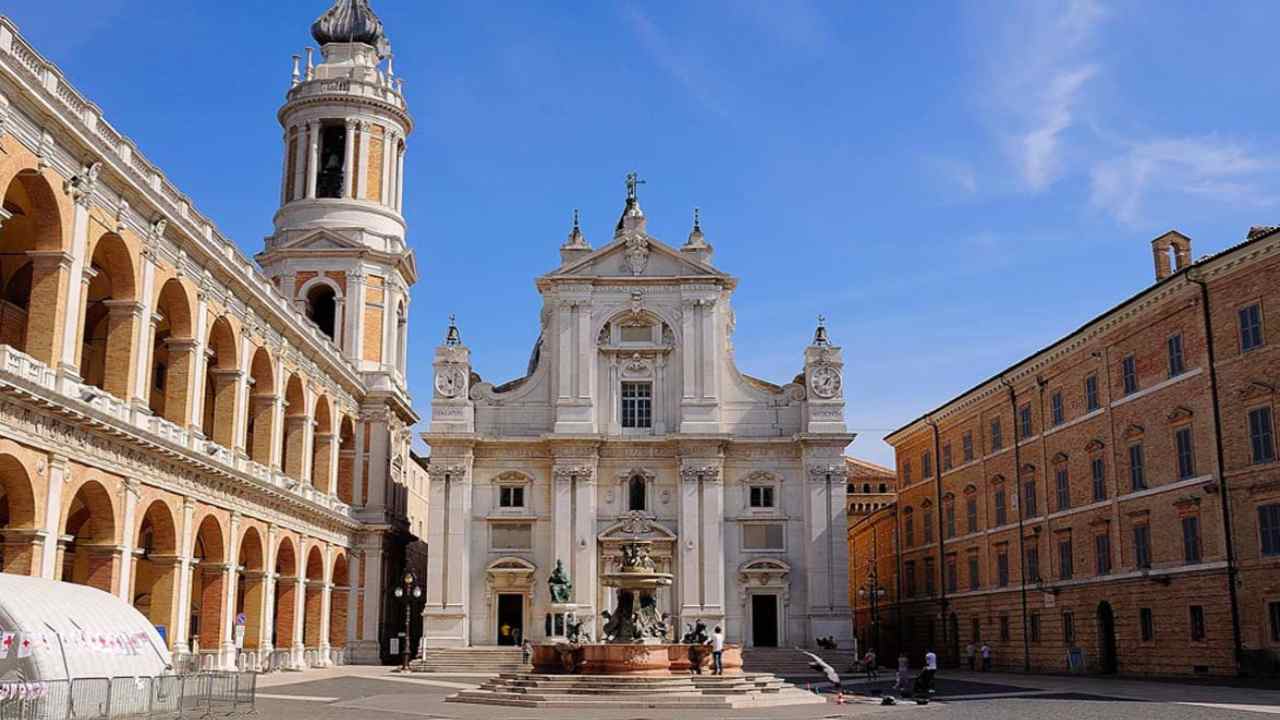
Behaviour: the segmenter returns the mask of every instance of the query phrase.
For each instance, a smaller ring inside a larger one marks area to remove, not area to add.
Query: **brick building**
[[[129,601],[161,629],[174,653],[213,668],[303,667],[379,659],[404,615],[385,587],[400,573],[416,514],[426,515],[422,473],[409,476],[409,431],[416,419],[404,380],[408,288],[417,277],[401,211],[403,141],[412,127],[403,97],[384,64],[389,51],[381,24],[364,3],[340,0],[311,27],[323,57],[279,78],[289,91],[278,114],[283,129],[280,209],[258,264],[239,251],[188,198],[17,32],[12,22],[0,17],[0,504],[0,569],[90,585]]]
[[[896,584],[897,540],[894,521],[897,478],[893,470],[863,460],[846,457],[847,477],[847,514],[849,598],[854,620],[854,633],[861,649],[872,647],[885,659],[896,656],[897,618],[891,611],[898,596]]]
[[[881,512],[900,540],[897,586],[902,640],[916,659],[931,645],[947,663],[956,663],[968,642],[992,644],[996,668],[1064,671],[1074,665],[1089,671],[1163,675],[1275,673],[1280,655],[1280,467],[1276,461],[1274,421],[1280,370],[1280,229],[1252,228],[1245,242],[1192,263],[1189,238],[1172,231],[1152,241],[1157,282],[1068,335],[890,434],[900,482],[894,512]],[[850,544],[866,544],[862,534],[889,535],[877,522],[867,522]]]

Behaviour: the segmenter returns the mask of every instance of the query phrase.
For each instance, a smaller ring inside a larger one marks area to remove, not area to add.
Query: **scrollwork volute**
[[[847,469],[842,465],[812,465],[808,467],[809,479],[812,482],[824,482],[829,479],[833,482],[844,483],[847,476]]]
[[[589,482],[594,481],[594,468],[588,465],[566,465],[553,467],[553,478],[557,481],[566,482],[576,479],[580,481]]]
[[[681,478],[684,482],[719,482],[721,478],[721,468],[717,465],[689,465],[681,468],[680,472]]]

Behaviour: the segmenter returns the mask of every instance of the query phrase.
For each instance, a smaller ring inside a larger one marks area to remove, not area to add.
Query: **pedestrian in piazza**
[[[982,668],[984,672],[991,672],[992,656],[992,651],[989,644],[985,643],[980,647],[980,652],[982,660]]]
[[[878,679],[877,658],[874,648],[868,650],[863,659],[863,664],[867,679],[870,680]]]
[[[712,635],[704,644],[711,646],[712,650],[713,665],[712,672],[713,675],[723,675],[723,659],[724,633],[721,627],[717,625],[714,629]]]
[[[931,648],[926,652],[923,672],[924,686],[929,694],[935,693],[935,677],[937,670],[937,656]]]
[[[971,642],[966,645],[964,653],[970,671],[976,670],[976,654],[975,645]]]
[[[900,691],[904,691],[907,687],[909,672],[909,659],[904,651],[899,653],[897,661],[897,669],[894,689]]]

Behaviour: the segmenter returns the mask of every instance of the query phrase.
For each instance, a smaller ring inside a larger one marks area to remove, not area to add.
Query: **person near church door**
[[[725,636],[721,626],[716,626],[710,638],[703,643],[706,645],[710,645],[712,649],[713,666],[712,671],[712,675],[723,675],[723,652]]]

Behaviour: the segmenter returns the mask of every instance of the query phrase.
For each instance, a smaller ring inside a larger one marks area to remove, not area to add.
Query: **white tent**
[[[148,619],[127,603],[112,595],[86,586],[4,573],[0,573],[0,682],[45,682],[64,679],[156,676],[164,674],[171,665],[171,659],[163,641]]]

